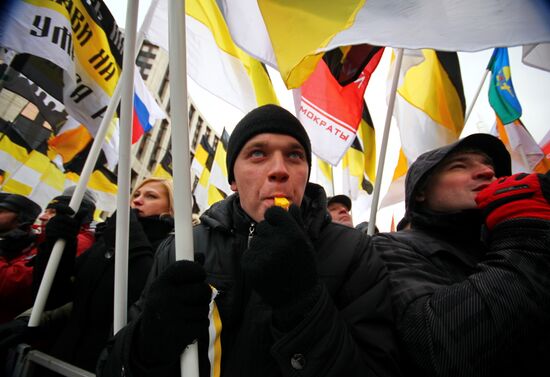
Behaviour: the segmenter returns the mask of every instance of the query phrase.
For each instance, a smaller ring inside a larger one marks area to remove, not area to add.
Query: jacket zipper
[[[255,224],[253,223],[252,222],[249,228],[249,232],[248,236],[247,247],[250,247],[250,243],[253,237],[254,237],[255,231]]]

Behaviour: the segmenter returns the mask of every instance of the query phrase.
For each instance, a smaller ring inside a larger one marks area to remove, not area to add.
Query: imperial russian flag
[[[165,112],[160,108],[155,99],[146,86],[142,78],[137,69],[134,71],[134,99],[133,120],[132,143],[133,144],[139,140],[144,133],[149,131],[157,120],[166,118]]]

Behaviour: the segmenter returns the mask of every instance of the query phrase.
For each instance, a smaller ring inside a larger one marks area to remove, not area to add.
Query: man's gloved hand
[[[73,210],[66,204],[59,203],[55,205],[56,214],[47,223],[45,227],[45,233],[46,241],[53,244],[58,239],[64,239],[67,241],[75,240],[79,232],[84,214],[79,211],[75,216]]]
[[[42,328],[38,327],[28,327],[29,317],[20,317],[0,325],[0,354],[5,353],[10,348],[14,347],[18,344],[23,343],[30,343],[38,337],[40,337]]]
[[[509,177],[500,178],[493,182],[487,187],[479,192],[476,198],[479,210],[481,209],[485,217],[485,222],[489,230],[493,229],[496,225],[506,220],[518,218],[534,218],[550,220],[550,175],[518,173]]]
[[[137,348],[139,357],[148,364],[170,363],[179,360],[179,356],[185,348],[206,331],[209,325],[208,316],[212,290],[205,280],[206,274],[202,266],[196,262],[186,261],[177,261],[166,269],[155,281],[151,286],[145,301],[144,309],[137,330],[137,342],[133,344]]]
[[[146,234],[140,222],[137,210],[131,208],[129,212],[129,231],[130,235],[129,244],[129,248],[132,249],[132,244],[139,243],[148,243]],[[99,232],[108,248],[115,248],[116,234],[117,213],[115,211],[103,224],[100,228]],[[97,228],[96,233],[97,235]]]
[[[252,238],[249,249],[243,255],[241,263],[244,272],[251,282],[253,287],[264,300],[272,306],[274,310],[292,305],[312,295],[318,283],[318,277],[313,247],[302,223],[300,209],[292,204],[288,212],[279,207],[271,207],[265,211],[265,220],[256,225],[256,235]]]

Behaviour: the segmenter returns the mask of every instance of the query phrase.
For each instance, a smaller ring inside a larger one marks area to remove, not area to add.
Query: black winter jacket
[[[372,245],[382,256],[389,270],[394,310],[402,355],[407,361],[406,369],[409,376],[550,376],[550,230],[550,222],[530,219],[508,220],[495,227],[491,233],[484,236],[485,242],[481,242],[481,218],[476,209],[456,214],[442,214],[414,208],[409,214],[412,229],[393,233],[374,235]],[[429,166],[417,166],[415,185],[421,181],[420,177],[434,166],[432,160]],[[414,192],[413,187],[408,187],[407,192]]]
[[[201,218],[201,224],[194,228],[194,251],[203,255],[209,283],[221,292],[216,299],[222,322],[221,340],[222,344],[221,376],[232,376],[399,376],[393,330],[393,324],[387,282],[387,271],[378,256],[368,252],[369,238],[359,231],[331,222],[326,209],[326,197],[320,185],[308,184],[302,208],[303,218],[317,254],[319,274],[323,284],[321,297],[307,316],[298,326],[287,333],[280,333],[271,326],[271,309],[251,288],[243,278],[240,266],[240,257],[246,249],[251,222],[241,209],[236,194],[214,205]],[[135,322],[119,332],[115,338],[108,359],[101,360],[97,374],[103,376],[120,376],[123,369],[128,376],[179,376],[178,365],[146,369],[136,359],[136,352],[131,351]],[[174,260],[173,237],[159,250],[147,286]],[[208,376],[204,359],[204,349],[198,341],[201,358],[201,376]],[[142,308],[139,301],[129,316],[138,315]]]
[[[69,319],[63,324],[53,324],[59,330],[55,336],[55,341],[48,353],[69,363],[93,372],[100,354],[112,334],[114,289],[114,237],[113,233],[110,237],[100,236],[92,247],[76,258],[72,299],[73,303],[73,309]],[[130,216],[130,225],[128,271],[128,305],[132,304],[139,298],[149,272],[153,263],[154,252],[162,240],[166,238],[173,229],[173,219],[165,217],[161,219],[157,216],[142,218]],[[113,217],[106,221],[115,221]]]

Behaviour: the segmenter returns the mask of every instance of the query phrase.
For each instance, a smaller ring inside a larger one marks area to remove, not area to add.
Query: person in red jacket
[[[24,196],[16,194],[7,194],[0,203],[0,323],[4,323],[10,320],[17,314],[28,307],[32,297],[31,289],[32,277],[32,268],[27,265],[32,256],[35,249],[36,236],[32,230],[32,225],[41,210],[39,205]]]
[[[0,247],[0,323],[5,323],[33,305],[33,272],[34,258],[39,251],[46,238],[46,224],[56,213],[56,208],[61,205],[68,205],[73,191],[69,188],[49,202],[45,209],[41,214],[41,208],[31,200],[23,196],[15,194],[8,196],[0,205],[0,229],[7,227],[10,223],[17,226],[6,234]],[[77,239],[77,255],[91,247],[94,242],[94,233],[90,230],[89,225],[92,220],[95,209],[95,198],[90,191],[86,191],[79,212],[82,217],[82,224]],[[38,233],[33,231],[33,224],[38,217],[40,224]],[[15,222],[9,220],[16,215]],[[8,217],[5,213],[12,213]]]

